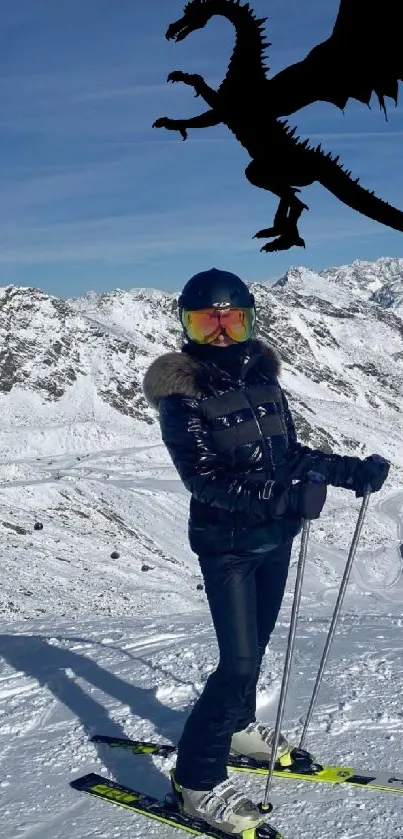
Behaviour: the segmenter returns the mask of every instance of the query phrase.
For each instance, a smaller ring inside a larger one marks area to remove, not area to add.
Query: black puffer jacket
[[[276,520],[271,514],[268,496],[274,491],[288,486],[296,479],[303,479],[310,470],[321,472],[329,484],[350,488],[352,474],[359,459],[314,450],[297,442],[295,427],[285,395],[278,381],[280,363],[274,349],[260,341],[252,339],[238,375],[231,374],[212,363],[193,357],[185,344],[181,352],[167,353],[155,360],[146,373],[143,384],[144,393],[150,404],[158,410],[162,437],[182,481],[191,494],[189,524],[189,539],[192,550],[199,555],[216,554],[233,550],[244,552],[262,551],[292,539],[301,529],[301,520],[291,516]]]

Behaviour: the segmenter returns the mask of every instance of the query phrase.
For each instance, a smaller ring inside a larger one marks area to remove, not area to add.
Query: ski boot
[[[251,758],[257,761],[270,761],[274,734],[274,730],[265,724],[257,721],[251,723],[244,729],[234,733],[231,742],[231,752]],[[284,736],[280,734],[276,755],[276,763],[284,767],[289,766],[293,763],[291,755],[292,748]]]
[[[196,790],[187,788],[181,785],[175,780],[174,770],[170,770],[173,798],[177,807],[182,814],[202,820],[211,827],[229,834],[240,834],[244,831],[257,828],[266,820],[268,812],[272,809],[270,804],[265,813],[243,793],[234,787],[231,780],[227,779],[208,790]]]
[[[234,733],[231,742],[231,753],[236,754],[249,759],[268,764],[270,762],[274,733],[273,729],[261,722],[251,722],[244,730]],[[306,750],[291,746],[284,736],[280,734],[276,755],[275,770],[291,771],[309,775],[316,774],[324,768],[316,762],[314,756]]]

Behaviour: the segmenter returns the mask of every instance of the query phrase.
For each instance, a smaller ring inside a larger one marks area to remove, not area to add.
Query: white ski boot
[[[265,821],[267,817],[245,794],[235,788],[231,780],[227,779],[215,786],[210,790],[194,790],[182,786],[176,781],[172,769],[171,778],[174,795],[182,813],[203,820],[213,827],[229,834],[239,834],[246,830],[255,829]]]
[[[231,752],[251,758],[258,761],[270,761],[274,734],[274,730],[265,724],[257,721],[249,724],[244,730],[234,733],[231,742]],[[276,761],[280,762],[282,766],[291,765],[292,760],[290,755],[292,748],[284,736],[280,734],[276,755]]]

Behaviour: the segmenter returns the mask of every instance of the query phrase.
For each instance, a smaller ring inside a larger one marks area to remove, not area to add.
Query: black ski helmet
[[[245,283],[235,274],[219,269],[213,268],[206,271],[199,272],[190,278],[184,287],[178,299],[179,317],[181,318],[183,309],[196,310],[227,304],[233,307],[245,308],[254,307],[255,303],[253,294],[249,290]]]

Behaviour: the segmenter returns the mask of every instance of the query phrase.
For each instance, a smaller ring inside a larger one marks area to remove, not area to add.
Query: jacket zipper
[[[240,383],[243,389],[245,398],[250,407],[253,416],[256,422],[259,432],[262,443],[262,446],[266,462],[266,483],[270,484],[269,489],[269,493],[266,497],[266,486],[264,492],[264,497],[270,498],[271,488],[274,482],[273,480],[269,478],[269,454],[267,444],[260,424],[259,419],[251,402],[246,392],[246,386],[243,380],[241,380]]]
[[[266,442],[258,417],[250,400],[246,392],[247,385],[244,379],[238,379],[238,383],[241,387],[244,393],[245,398],[250,408],[257,425],[262,443],[262,447],[266,462],[266,484],[268,484],[268,490],[266,495],[266,485],[263,492],[263,498],[270,499],[272,488],[275,482],[269,476],[269,454]],[[224,378],[226,378],[230,381],[233,381],[231,376],[224,372]],[[211,384],[210,385],[214,395],[218,396],[217,392]],[[216,367],[216,366],[213,362],[213,366]],[[246,367],[248,362],[246,362]]]

